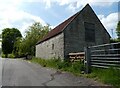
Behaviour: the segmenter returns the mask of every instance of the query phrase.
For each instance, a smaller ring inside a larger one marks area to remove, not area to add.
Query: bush
[[[5,56],[2,52],[2,58],[5,58]]]
[[[75,74],[80,74],[83,70],[84,72],[84,64],[80,62],[74,62],[73,64],[72,62],[70,69],[69,67],[69,71]]]
[[[57,68],[60,69],[66,70],[67,67],[68,69],[71,65],[71,63],[67,61],[59,61],[61,62],[57,63]]]
[[[8,54],[8,57],[7,58],[15,58],[14,54]],[[6,58],[5,56],[6,55],[2,53],[2,58]]]
[[[16,57],[12,54],[8,54],[8,58],[14,58]]]

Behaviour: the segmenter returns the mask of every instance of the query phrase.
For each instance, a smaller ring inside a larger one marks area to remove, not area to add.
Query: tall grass
[[[80,62],[76,62],[72,63],[68,61],[63,61],[59,59],[43,59],[37,58],[33,58],[31,61],[39,64],[44,67],[50,67],[62,70],[62,71],[66,71],[71,72],[74,74],[79,75],[81,72],[82,71],[84,70],[84,66],[82,62],[78,61]]]
[[[72,73],[76,75],[81,75],[81,72],[85,70],[84,65],[82,62],[76,62],[72,63],[67,61],[62,61],[59,59],[47,59],[33,58],[33,59],[29,61],[31,61],[39,64],[44,67],[50,67],[62,70],[63,71],[71,72]],[[92,68],[91,71],[92,69],[91,73],[86,75],[87,74],[83,74],[82,76],[86,76],[90,78],[94,78],[94,79],[99,81],[103,83],[112,85],[112,86],[120,88],[120,70],[112,68],[107,69],[97,68]]]
[[[118,87],[120,88],[120,70],[113,68],[106,69],[98,68],[92,68],[92,72],[89,76],[93,78],[95,78],[100,81],[106,84],[109,84],[113,86]]]

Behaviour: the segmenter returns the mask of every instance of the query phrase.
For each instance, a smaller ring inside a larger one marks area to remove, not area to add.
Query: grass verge
[[[96,79],[97,80],[102,82],[103,83],[111,85],[117,88],[120,88],[120,70],[113,68],[106,69],[98,68],[92,68],[92,69],[91,73],[87,75],[87,77]]]
[[[44,67],[51,67],[57,69],[61,69],[59,70],[70,72],[76,75],[78,75],[90,78],[94,78],[94,79],[106,84],[112,85],[113,87],[120,88],[120,70],[111,68],[107,69],[95,68],[90,69],[92,70],[90,74],[81,74],[81,72],[85,70],[83,63],[79,62],[75,62],[73,63],[66,61],[62,61],[59,59],[47,59],[33,58],[33,59],[29,61],[36,63],[37,63]]]
[[[76,75],[80,75],[81,71],[85,70],[84,69],[84,67],[83,63],[79,62],[81,61],[72,63],[67,61],[62,61],[59,59],[43,59],[37,58],[33,58],[33,59],[29,61],[37,63],[44,67],[50,67],[64,71],[70,72]]]

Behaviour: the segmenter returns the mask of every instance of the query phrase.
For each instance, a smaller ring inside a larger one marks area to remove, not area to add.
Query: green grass
[[[37,63],[44,67],[50,67],[58,69],[64,71],[70,72],[76,75],[80,75],[81,71],[85,70],[84,69],[84,65],[80,62],[76,62],[72,63],[67,61],[62,61],[59,59],[43,59],[37,58],[33,58],[33,59],[29,61]]]
[[[76,75],[85,76],[83,77],[93,78],[95,80],[102,82],[102,83],[111,85],[117,88],[120,88],[120,70],[111,68],[107,69],[97,68],[93,68],[91,69],[91,73],[89,74],[80,74],[82,73],[80,72],[85,70],[83,63],[79,62],[75,62],[73,63],[66,61],[62,61],[59,59],[47,59],[33,58],[33,59],[29,61],[36,63],[37,63],[44,67],[50,67],[64,71],[70,72]]]
[[[120,88],[120,70],[113,68],[115,69],[111,68],[107,69],[97,68],[92,68],[92,73],[87,75],[88,77],[93,78],[102,82],[106,84],[109,84],[115,87],[116,87]]]

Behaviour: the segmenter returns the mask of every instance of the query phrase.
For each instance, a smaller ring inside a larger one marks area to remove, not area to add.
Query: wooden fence
[[[120,42],[118,43],[105,44],[101,45],[88,47],[85,48],[85,61],[84,61],[86,68],[86,73],[89,73],[90,71],[91,66],[94,67],[105,68],[114,67],[118,69],[120,69]]]
[[[82,61],[80,62],[84,61],[85,55],[85,53],[83,52],[80,52],[76,53],[69,53],[69,57],[71,62]]]

